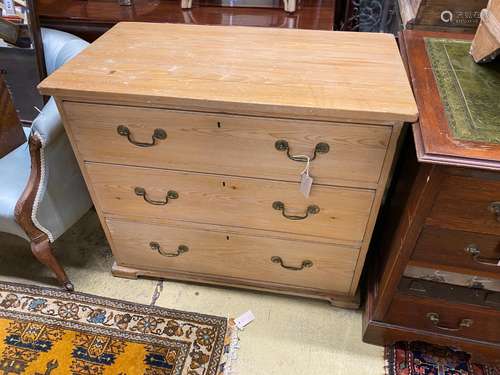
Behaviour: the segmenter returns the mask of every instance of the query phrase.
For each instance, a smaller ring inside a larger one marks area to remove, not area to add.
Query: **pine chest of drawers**
[[[40,84],[41,92],[54,96],[115,258],[114,275],[129,277],[151,276],[245,287],[328,299],[341,306],[354,306],[356,291],[372,233],[404,123],[416,120],[416,107],[394,38],[390,35],[188,25],[120,23],[78,56]],[[309,196],[300,190],[301,173],[307,170],[313,181]]]

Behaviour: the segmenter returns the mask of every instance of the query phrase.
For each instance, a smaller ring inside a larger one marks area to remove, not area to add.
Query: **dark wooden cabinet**
[[[394,184],[386,202],[384,213],[378,226],[378,238],[371,254],[367,299],[364,316],[363,339],[367,342],[382,345],[400,341],[425,341],[439,345],[444,345],[470,352],[476,360],[500,365],[500,145],[497,141],[487,142],[457,140],[448,126],[447,113],[439,92],[426,51],[424,38],[445,38],[470,40],[472,36],[406,30],[400,37],[403,57],[406,61],[420,113],[419,122],[414,125],[402,147],[401,157],[395,171]]]
[[[206,0],[194,1],[192,9],[181,9],[181,0],[134,0],[131,6],[120,6],[117,0],[38,0],[38,8],[41,26],[63,30],[79,36],[89,41],[93,41],[117,23],[123,21],[169,23],[180,23],[210,25],[230,25],[272,27],[326,30],[333,30],[335,7],[335,0],[302,0],[297,3],[297,11],[291,14],[284,12],[282,2],[269,0],[270,7],[248,7],[249,1],[240,1],[244,6],[239,7],[237,1],[233,2],[234,7],[225,7],[219,6],[217,0]]]

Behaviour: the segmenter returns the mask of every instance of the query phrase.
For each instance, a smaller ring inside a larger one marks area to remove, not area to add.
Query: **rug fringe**
[[[239,329],[236,325],[233,319],[229,319],[229,325],[227,337],[228,341],[228,347],[226,355],[226,360],[224,364],[223,370],[221,374],[224,375],[236,375],[235,364],[237,361],[237,353],[240,347],[239,342]]]

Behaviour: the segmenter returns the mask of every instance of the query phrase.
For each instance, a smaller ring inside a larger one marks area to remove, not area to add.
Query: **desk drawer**
[[[487,234],[500,235],[500,173],[489,178],[480,178],[480,176],[471,177],[455,175],[445,175],[443,183],[427,222],[432,225],[446,228]]]
[[[166,170],[87,163],[86,167],[98,200],[104,213],[128,217],[171,219],[194,222],[251,228],[286,233],[291,233],[357,242],[362,240],[374,197],[374,191],[324,186],[313,186],[310,197],[306,199],[299,190],[299,184],[295,183],[183,172],[177,172]],[[276,202],[281,202],[284,208],[280,208]],[[165,205],[167,194],[171,197]],[[173,191],[178,195],[176,200]]]
[[[439,299],[424,298],[400,294],[396,294],[392,302],[386,318],[385,322],[412,328],[455,336],[493,342],[500,342],[500,311],[493,309],[464,304],[454,303]]]
[[[318,153],[311,165],[311,173],[317,183],[332,185],[376,187],[381,171],[391,133],[392,127],[263,118],[176,111],[159,109],[64,102],[64,110],[76,141],[78,149],[86,161],[93,161],[191,171],[290,181],[298,181],[299,175],[305,166],[304,162],[289,160],[286,151],[276,150],[276,141],[287,140],[291,155],[313,155],[317,144],[326,143],[329,149],[326,153]],[[156,141],[156,145],[149,147],[140,147],[133,145],[127,136],[118,134],[117,126],[127,126],[132,141],[151,142],[155,129],[163,129],[167,135],[165,139]]]
[[[117,252],[114,254],[118,264],[152,270],[168,270],[262,281],[333,291],[340,293],[348,293],[351,282],[358,253],[358,249],[340,246],[276,239],[246,235],[229,231],[214,231],[185,226],[173,226],[106,219]],[[298,269],[288,269],[284,267],[292,267]]]
[[[420,235],[411,259],[418,264],[431,267],[435,266],[448,270],[480,275],[485,274],[491,277],[500,278],[500,236],[451,230],[426,226]]]

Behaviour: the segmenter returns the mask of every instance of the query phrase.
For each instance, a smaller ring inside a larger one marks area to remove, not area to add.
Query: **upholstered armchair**
[[[24,128],[28,141],[0,159],[0,231],[10,233],[23,238],[31,243],[31,250],[37,259],[52,270],[61,284],[68,290],[73,290],[73,286],[52,252],[52,243],[81,217],[91,206],[91,201],[74,155],[65,132],[54,100],[51,98],[33,122],[31,129]],[[46,69],[49,74],[75,56],[89,44],[71,34],[49,29],[42,29],[42,37]]]

